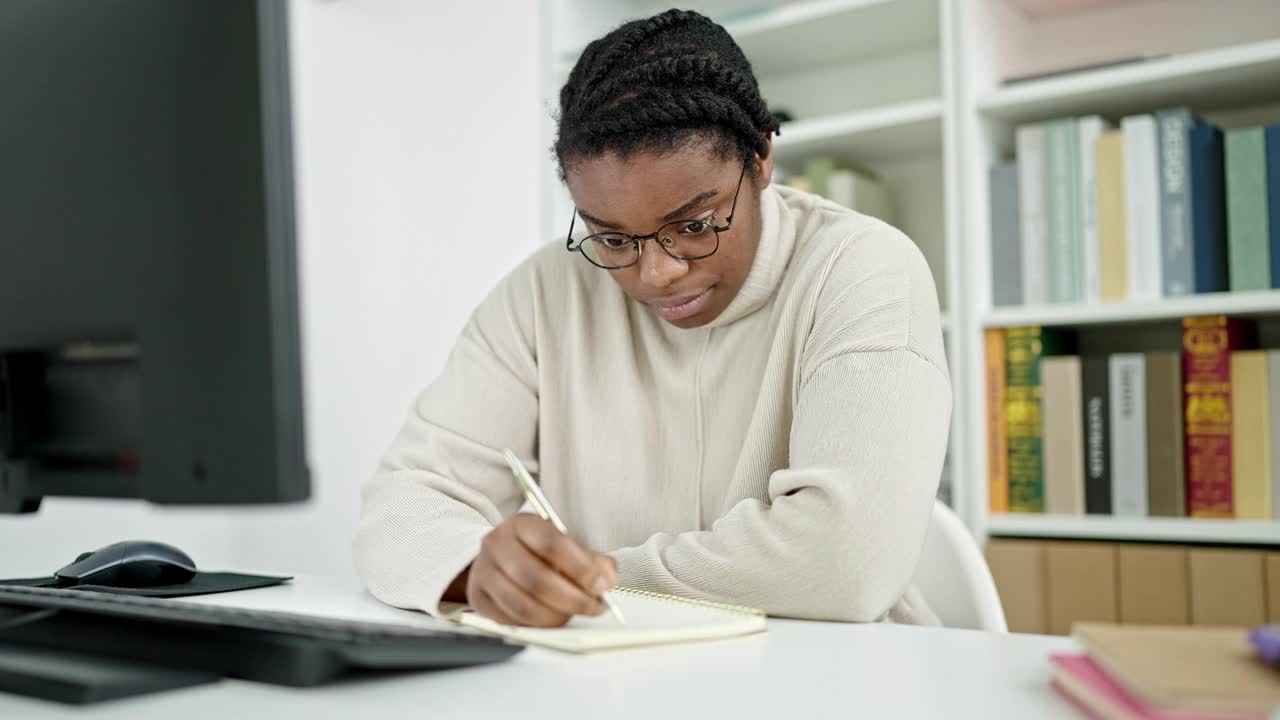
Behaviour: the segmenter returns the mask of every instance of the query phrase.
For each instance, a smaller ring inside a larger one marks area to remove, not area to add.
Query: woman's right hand
[[[504,624],[543,627],[560,627],[575,615],[599,615],[605,610],[602,600],[603,593],[617,584],[616,562],[609,556],[586,549],[546,520],[528,513],[518,513],[498,526],[485,537],[479,553],[466,574],[466,601],[479,613]]]

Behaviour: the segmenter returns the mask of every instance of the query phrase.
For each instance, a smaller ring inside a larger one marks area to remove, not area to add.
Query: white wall
[[[549,156],[538,127],[541,107],[538,5],[524,0],[471,0],[465,3],[412,0],[293,0],[294,120],[309,456],[313,472],[313,499],[305,506],[283,509],[165,511],[132,503],[51,499],[35,517],[0,516],[0,577],[47,573],[81,551],[130,537],[177,543],[207,568],[238,567],[297,573],[350,574],[350,539],[358,513],[358,491],[399,425],[414,394],[437,374],[470,310],[504,273],[541,242],[543,185]],[[484,237],[475,230],[486,225],[501,229]]]

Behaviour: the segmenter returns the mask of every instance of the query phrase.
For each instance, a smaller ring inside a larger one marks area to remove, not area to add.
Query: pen
[[[526,499],[543,519],[552,523],[560,532],[568,534],[568,530],[519,459],[510,449],[504,449],[503,454],[520,488]],[[603,596],[603,601],[615,619],[620,624],[627,624],[619,608],[606,592]]]

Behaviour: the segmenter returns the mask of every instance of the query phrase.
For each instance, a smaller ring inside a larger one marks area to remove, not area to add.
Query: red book
[[[1230,356],[1233,351],[1256,346],[1256,326],[1250,321],[1222,316],[1187,318],[1183,320],[1183,371],[1186,444],[1187,514],[1192,517],[1233,518],[1231,459],[1231,395]]]
[[[1118,682],[1089,657],[1081,654],[1055,653],[1050,656],[1055,669],[1051,683],[1053,688],[1090,717],[1099,720],[1131,719],[1136,720],[1265,720],[1267,713],[1241,712],[1205,712],[1162,708],[1148,703]]]

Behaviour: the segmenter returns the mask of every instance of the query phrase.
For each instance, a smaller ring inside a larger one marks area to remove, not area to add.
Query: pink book
[[[1050,658],[1056,669],[1052,681],[1053,688],[1094,720],[1266,720],[1266,713],[1212,713],[1170,710],[1145,703],[1116,682],[1085,654],[1053,653]]]

